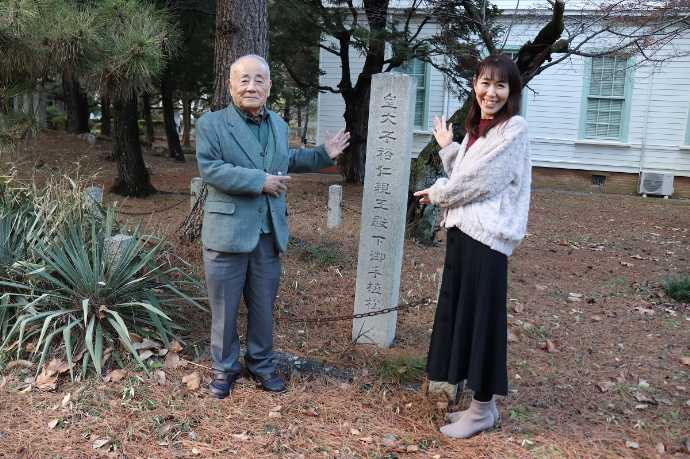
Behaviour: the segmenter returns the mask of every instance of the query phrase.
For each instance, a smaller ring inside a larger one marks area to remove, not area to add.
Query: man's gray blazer
[[[209,188],[205,204],[202,231],[202,242],[205,247],[219,252],[248,253],[256,247],[260,236],[262,216],[268,204],[276,246],[281,253],[287,249],[288,234],[287,211],[284,192],[277,197],[262,193],[266,175],[285,175],[291,172],[309,172],[333,165],[323,146],[312,149],[288,149],[288,125],[273,112],[268,112],[276,147],[271,163],[268,167],[262,167],[262,147],[249,128],[233,107],[229,106],[223,110],[204,114],[196,123],[196,146],[198,167],[202,178]]]

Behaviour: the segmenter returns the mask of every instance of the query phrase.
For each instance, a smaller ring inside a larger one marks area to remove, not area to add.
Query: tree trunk
[[[353,96],[345,98],[345,111],[344,116],[346,129],[350,134],[350,144],[346,152],[339,157],[338,165],[346,181],[350,183],[363,183],[365,173],[366,151],[369,111],[370,87],[371,81],[369,78],[369,84],[361,86],[358,91],[354,92]]]
[[[213,111],[225,108],[230,102],[227,84],[232,62],[246,54],[256,54],[266,58],[268,54],[268,38],[267,33],[268,27],[267,0],[220,0],[217,2],[216,19],[215,57],[215,92],[212,104]]]
[[[161,94],[163,109],[163,117],[164,125],[168,147],[169,157],[181,162],[185,162],[184,154],[181,146],[176,124],[174,118],[174,105],[173,100],[174,84],[169,69],[166,69],[161,78]]]
[[[81,89],[79,82],[67,75],[63,75],[62,83],[64,98],[67,115],[67,122],[66,131],[75,134],[77,134],[89,132],[89,117],[90,113],[88,105],[88,99]]]
[[[408,226],[408,234],[412,235],[425,244],[432,244],[435,238],[438,209],[434,206],[428,206],[420,205],[412,193],[430,186],[440,177],[445,174],[438,153],[439,147],[433,137],[420,153],[411,171],[407,218]],[[568,44],[559,40],[564,28],[563,16],[565,3],[561,0],[553,3],[553,11],[551,20],[542,28],[533,41],[529,41],[521,47],[517,57],[517,65],[521,75],[523,87],[538,73],[541,66],[545,61],[551,59],[551,53],[560,51],[561,47]],[[468,98],[460,109],[449,118],[448,122],[453,123],[454,140],[459,141],[465,136],[464,127],[465,118],[471,102]]]
[[[310,107],[310,103],[308,102],[306,106],[304,122],[303,129],[302,127],[301,140],[302,144],[306,146],[307,144],[307,134],[309,122]]]
[[[191,99],[188,94],[184,93],[182,98],[183,110],[183,124],[182,143],[184,147],[190,147],[191,145],[190,139],[191,125]]]
[[[419,204],[417,198],[412,195],[415,191],[427,188],[434,184],[437,178],[444,176],[445,172],[438,153],[440,147],[432,136],[431,141],[427,144],[414,161],[411,169],[410,188],[408,195],[407,218],[407,233],[427,245],[433,244],[437,230],[436,225],[439,210],[436,206]],[[462,107],[451,116],[448,122],[453,124],[454,141],[461,142],[465,134],[464,127],[464,120],[471,104],[468,96]]]
[[[111,126],[111,110],[110,103],[109,99],[105,97],[101,97],[100,101],[101,109],[101,135],[109,137],[112,135]]]
[[[387,25],[389,0],[364,0],[363,4],[370,30],[367,53],[363,66],[354,87],[352,87],[349,72],[350,67],[349,56],[350,36],[346,34],[340,38],[340,52],[342,68],[342,77],[339,85],[345,104],[345,110],[344,117],[346,125],[346,131],[350,132],[350,145],[340,157],[338,164],[341,172],[348,183],[363,183],[364,179],[366,158],[366,150],[371,80],[372,75],[383,72],[386,44],[383,38]]]
[[[114,121],[113,156],[118,165],[118,175],[111,189],[112,192],[123,196],[142,197],[147,196],[156,192],[152,184],[143,159],[139,137],[137,102],[136,96],[132,96],[125,100],[117,100],[113,102]]]
[[[145,140],[147,145],[150,146],[154,143],[154,128],[151,111],[151,102],[149,93],[145,93],[142,95],[142,99],[143,105],[142,112],[144,120],[145,132]]]
[[[257,54],[267,59],[268,53],[268,25],[267,0],[218,0],[216,9],[215,60],[214,66],[215,72],[215,92],[211,108],[215,111],[225,108],[231,102],[227,82],[230,75],[230,65],[238,58],[247,54]],[[205,199],[206,188],[204,187],[197,203],[180,227],[180,233],[185,240],[194,241],[200,237],[203,204]]]
[[[285,106],[283,110],[283,113],[282,117],[289,127],[289,124],[291,116],[291,110],[292,108],[290,104],[286,102]]]

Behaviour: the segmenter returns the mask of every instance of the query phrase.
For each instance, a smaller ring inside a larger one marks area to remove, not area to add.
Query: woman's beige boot
[[[487,402],[481,402],[473,399],[468,410],[462,414],[459,420],[450,424],[444,426],[440,429],[443,434],[452,438],[468,438],[482,431],[492,428],[496,423],[498,419],[493,410],[495,410],[495,402],[493,398]]]
[[[453,423],[459,421],[464,414],[469,412],[469,408],[467,409],[446,414],[446,419],[449,423]],[[494,423],[497,423],[500,418],[500,414],[497,409],[495,401],[495,397],[492,397],[491,402],[492,413],[494,416]]]

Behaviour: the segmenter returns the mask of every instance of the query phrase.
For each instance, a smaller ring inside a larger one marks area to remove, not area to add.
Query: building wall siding
[[[658,65],[644,64],[635,67],[633,71],[627,142],[623,144],[587,141],[580,138],[580,112],[582,106],[586,64],[584,57],[572,57],[546,70],[531,81],[528,88],[526,117],[530,127],[532,161],[536,167],[632,174],[635,184],[639,170],[673,173],[676,177],[690,177],[690,148],[683,148],[690,125],[688,119],[690,108],[690,56],[669,60]],[[445,78],[432,67],[431,72],[428,124],[437,115],[450,115],[462,105],[452,91],[446,98]],[[322,141],[325,131],[334,132],[344,126],[342,97],[338,94],[321,93],[319,97],[318,140]],[[532,20],[512,24],[506,47],[517,47],[535,36],[543,23]],[[321,77],[321,84],[337,85],[340,73],[340,64],[337,57],[321,50],[321,68],[327,73]],[[412,157],[416,156],[430,138],[430,133],[417,131],[414,136]],[[690,36],[676,40],[661,53],[673,53],[673,49],[690,51]],[[353,50],[351,56],[353,79],[359,73],[364,58]]]

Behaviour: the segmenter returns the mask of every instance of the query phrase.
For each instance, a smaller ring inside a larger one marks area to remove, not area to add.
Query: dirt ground
[[[391,457],[688,457],[690,445],[690,373],[685,357],[690,356],[690,305],[676,303],[662,293],[665,278],[690,271],[690,201],[534,190],[527,238],[510,259],[509,304],[509,396],[497,402],[503,419],[498,428],[465,441],[449,441],[437,432],[448,406],[442,396],[425,396],[422,368],[433,320],[438,274],[444,258],[444,241],[431,249],[406,240],[401,283],[401,302],[429,299],[428,303],[399,313],[396,344],[389,350],[351,344],[351,321],[305,324],[298,318],[351,314],[354,300],[361,186],[344,185],[344,224],[336,232],[326,230],[327,187],[340,177],[306,174],[294,176],[288,196],[292,242],[283,259],[283,280],[276,306],[275,349],[356,371],[352,382],[294,375],[287,395],[266,394],[244,380],[228,399],[218,402],[207,396],[203,386],[210,376],[204,367],[191,364],[167,372],[163,386],[132,368],[120,382],[62,382],[55,392],[19,392],[24,373],[16,370],[0,377],[0,457]],[[197,173],[195,162],[180,163],[145,153],[155,187],[164,192],[145,199],[127,199],[106,193],[105,202],[118,204],[121,219],[167,236],[201,276],[200,246],[181,243],[174,233],[189,211],[189,182]],[[87,176],[99,169],[95,184],[110,185],[116,165],[103,159],[110,145],[103,141],[92,147],[75,137],[48,131],[27,151],[3,158],[2,170],[15,166],[23,178],[67,173]],[[208,366],[208,317],[196,312],[190,315],[184,357],[201,365]],[[202,388],[190,391],[181,378],[195,370],[202,376]],[[124,213],[153,212],[149,215],[128,215]]]

